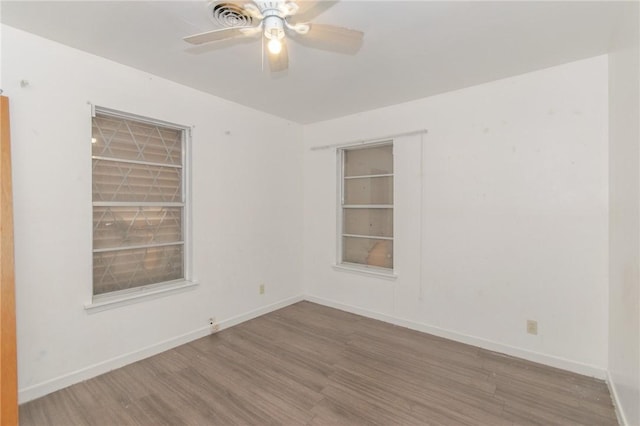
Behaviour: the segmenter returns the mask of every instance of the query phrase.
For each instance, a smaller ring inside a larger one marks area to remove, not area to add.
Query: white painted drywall
[[[601,56],[387,108],[305,126],[304,283],[313,300],[576,371],[603,377],[607,366],[608,264],[608,213],[607,56]],[[397,139],[395,150],[396,173],[395,246],[397,280],[392,281],[334,270],[336,239],[336,150],[310,150],[315,146],[377,137],[425,128],[428,132],[424,139],[424,178],[420,179],[420,136]],[[420,256],[420,188],[424,191],[422,260]],[[525,333],[526,319],[538,320],[539,336]],[[419,276],[421,260],[423,276]]]
[[[224,322],[300,294],[302,239],[302,130],[300,126],[18,30],[2,26],[2,87],[10,98],[13,158],[19,381],[22,401],[82,378],[110,362],[133,354],[151,351],[205,332],[210,316]],[[194,277],[201,282],[197,289],[90,315],[82,306],[91,300],[92,273],[91,266],[92,236],[90,122],[89,103],[194,127],[192,143]],[[266,295],[257,293],[260,283],[266,284]],[[28,86],[20,88],[20,80],[28,80]]]
[[[609,354],[608,365],[611,387],[617,398],[619,411],[629,425],[640,425],[640,185],[640,66],[638,46],[639,30],[639,8],[637,2],[627,2],[627,9],[621,18],[609,57],[610,177],[610,223]]]

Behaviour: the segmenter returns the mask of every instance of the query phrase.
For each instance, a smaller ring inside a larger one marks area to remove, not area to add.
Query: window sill
[[[189,281],[181,280],[153,286],[149,286],[131,290],[126,292],[112,295],[103,295],[95,296],[92,301],[84,305],[84,309],[90,314],[112,309],[153,299],[176,293],[192,290],[200,284],[196,281]]]
[[[356,274],[384,279],[389,280],[396,280],[397,276],[393,270],[383,268],[352,264],[342,263],[344,264],[337,264],[333,265],[333,269],[337,271],[354,273]]]

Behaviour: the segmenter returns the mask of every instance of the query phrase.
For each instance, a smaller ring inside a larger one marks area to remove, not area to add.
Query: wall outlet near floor
[[[533,320],[527,320],[526,323],[526,329],[528,334],[537,335],[538,333],[538,325],[537,321]]]
[[[259,289],[259,294],[261,294],[261,295],[265,294],[265,284],[260,284]]]
[[[213,334],[219,331],[220,327],[218,323],[217,324],[216,319],[215,317],[211,317],[209,320],[209,325],[211,334]]]

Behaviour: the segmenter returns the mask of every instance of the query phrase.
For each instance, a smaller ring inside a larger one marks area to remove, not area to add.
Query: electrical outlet
[[[218,331],[219,331],[220,327],[218,323],[216,321],[215,317],[211,317],[209,320],[209,325],[211,333],[212,334],[213,334]]]
[[[261,294],[261,295],[265,294],[265,284],[260,284],[259,289],[259,294]]]
[[[526,329],[528,334],[537,335],[538,333],[538,325],[537,321],[533,320],[527,320],[526,325]]]

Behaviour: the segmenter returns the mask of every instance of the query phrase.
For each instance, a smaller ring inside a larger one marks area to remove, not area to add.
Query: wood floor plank
[[[471,392],[460,386],[443,386],[435,385],[429,380],[407,380],[403,378],[397,378],[392,375],[383,373],[371,374],[353,369],[337,370],[332,377],[332,383],[337,383],[348,389],[355,390],[359,394],[374,400],[393,402],[399,405],[401,401],[410,406],[419,404],[432,407],[447,407],[456,412],[468,414],[478,419],[483,418],[489,423],[496,423],[503,410],[503,402],[495,399],[492,395],[479,392]]]
[[[300,387],[307,389],[317,395],[326,385],[328,381],[328,376],[334,369],[330,366],[315,362],[303,354],[280,351],[271,346],[260,345],[256,345],[243,339],[239,344],[233,340],[227,340],[227,347],[238,353],[242,353],[245,357],[242,359],[255,365],[266,365],[270,373],[278,375],[294,382]]]
[[[40,398],[20,406],[21,425],[270,425],[488,425],[616,425],[616,418],[607,387],[602,381],[553,368],[307,302],[301,302]]]
[[[450,386],[458,384],[477,389],[493,394],[496,385],[488,380],[489,374],[471,364],[464,365],[456,362],[449,362],[435,357],[410,355],[397,350],[378,345],[368,347],[359,345],[354,342],[346,353],[346,357],[351,360],[355,360],[361,365],[375,365],[383,371],[392,371],[397,375],[407,372],[408,379],[417,376],[427,375],[429,380],[443,386]]]

